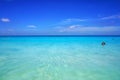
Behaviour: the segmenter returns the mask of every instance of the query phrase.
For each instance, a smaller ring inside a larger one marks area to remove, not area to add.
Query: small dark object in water
[[[103,46],[107,43],[104,42],[102,42],[101,45]]]

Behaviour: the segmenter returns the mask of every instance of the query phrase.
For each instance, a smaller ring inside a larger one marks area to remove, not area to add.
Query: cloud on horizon
[[[72,26],[62,27],[61,28],[59,27],[58,31],[61,32],[109,32],[120,31],[120,27],[110,26],[99,27],[93,26],[89,26],[87,27],[79,25],[70,25]]]

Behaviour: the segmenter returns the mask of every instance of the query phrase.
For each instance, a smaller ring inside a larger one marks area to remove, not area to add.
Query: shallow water
[[[120,80],[120,37],[0,37],[0,80]],[[103,48],[101,45],[102,40],[106,42],[106,44]]]

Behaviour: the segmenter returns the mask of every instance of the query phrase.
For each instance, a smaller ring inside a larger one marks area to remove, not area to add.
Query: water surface
[[[120,37],[56,37],[58,36],[52,37],[29,37],[25,36],[27,37],[0,37],[0,80],[120,80]],[[103,48],[101,45],[102,40],[106,42],[106,44]]]

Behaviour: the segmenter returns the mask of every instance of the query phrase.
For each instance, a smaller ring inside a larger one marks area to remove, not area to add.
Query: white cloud
[[[70,29],[74,29],[80,26],[78,25],[74,25],[67,27]]]
[[[87,31],[100,32],[107,31],[105,32],[113,31],[117,31],[118,29],[118,28],[110,26],[106,27],[83,27],[79,28],[78,32],[79,31]],[[119,29],[120,29],[120,28],[119,27]]]
[[[37,28],[37,26],[33,25],[29,25],[26,27],[33,28]]]
[[[62,23],[66,23],[77,22],[86,21],[88,19],[82,19],[76,18],[72,18],[70,19],[66,19],[62,21]]]
[[[73,26],[63,27],[59,28],[59,32],[109,32],[116,31],[120,31],[120,27],[111,26],[99,27],[94,26],[94,27],[91,26],[87,27],[79,25],[71,25]]]
[[[78,24],[82,22],[86,22],[86,23],[90,21],[96,21],[97,22],[103,20],[116,19],[120,19],[120,15],[111,15],[113,16],[109,16],[98,18],[91,18],[93,19],[89,18],[91,19],[87,19],[73,18],[65,19],[61,21],[56,24],[52,25],[53,26],[57,25],[57,26],[61,25],[72,24],[76,24],[77,23]]]
[[[112,19],[120,19],[120,15],[111,15],[113,16],[109,16],[101,18],[101,20],[105,20]]]
[[[10,22],[10,19],[8,18],[1,18],[1,21],[4,22]]]

